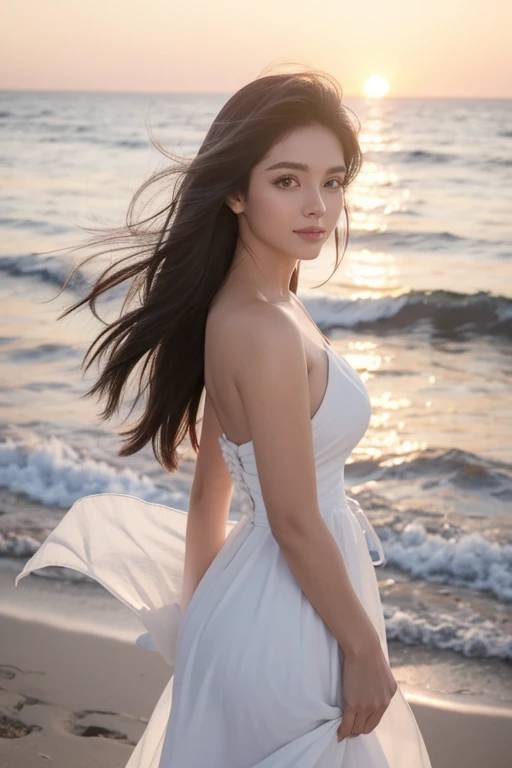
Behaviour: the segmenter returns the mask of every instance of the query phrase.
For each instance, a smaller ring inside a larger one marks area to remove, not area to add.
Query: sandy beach
[[[120,768],[126,764],[134,746],[143,734],[147,721],[173,670],[158,655],[138,646],[131,641],[53,626],[43,621],[17,617],[6,612],[0,615],[0,764],[4,768],[32,768],[46,763],[57,768],[90,768],[97,766]],[[482,768],[506,768],[509,764],[511,744],[512,708],[481,703],[465,703],[462,696],[435,696],[401,684],[421,728],[434,768]]]

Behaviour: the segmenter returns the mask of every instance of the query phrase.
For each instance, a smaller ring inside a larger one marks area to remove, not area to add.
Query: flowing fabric
[[[101,494],[77,500],[16,577],[16,582],[34,570],[48,566],[62,566],[88,574],[133,611],[147,631],[137,638],[136,644],[160,653],[173,671],[125,768],[431,768],[421,731],[399,686],[380,722],[372,732],[338,742],[336,736],[343,715],[342,656],[339,645],[294,578],[270,528],[259,483],[252,441],[238,446],[222,435],[219,442],[242,505],[242,518],[227,524],[225,542],[199,583],[184,613],[180,609],[187,513],[125,495]],[[353,588],[378,632],[384,654],[389,661],[383,613],[374,564],[383,561],[382,545],[359,504],[344,492],[344,464],[366,431],[371,413],[370,399],[362,379],[346,361],[326,346],[329,374],[325,396],[312,421],[319,511],[341,550]]]

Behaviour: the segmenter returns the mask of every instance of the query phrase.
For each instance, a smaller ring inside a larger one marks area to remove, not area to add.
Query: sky
[[[388,97],[435,97],[512,98],[512,2],[508,0],[300,0],[68,0],[0,0],[0,90],[49,90],[231,93],[265,71],[273,71],[287,63],[326,70],[340,80],[345,96],[362,97],[367,77],[381,74],[389,83]]]

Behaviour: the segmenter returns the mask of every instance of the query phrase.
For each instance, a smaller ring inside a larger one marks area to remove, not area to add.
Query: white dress
[[[179,610],[185,548],[186,512],[114,493],[89,496],[76,502],[18,574],[14,583],[35,569],[57,565],[81,571],[99,582],[137,615],[147,630],[136,643],[159,652],[173,668],[168,682],[125,768],[430,768],[431,764],[412,710],[399,687],[378,726],[371,733],[336,741],[342,714],[341,658],[337,641],[298,585],[269,527],[251,441],[238,446],[222,435],[220,441],[225,460],[245,503],[244,514],[238,522],[228,521],[226,540],[197,587],[183,615]],[[344,464],[368,427],[372,407],[363,381],[354,369],[329,346],[325,347],[328,360],[328,383],[322,403],[312,419],[319,509],[342,552],[353,587],[377,630],[384,653],[389,658],[378,583],[363,526],[381,546],[358,503],[344,493]]]

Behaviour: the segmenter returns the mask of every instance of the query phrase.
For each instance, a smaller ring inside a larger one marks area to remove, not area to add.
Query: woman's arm
[[[373,654],[380,642],[378,634],[352,587],[340,549],[319,511],[310,409],[307,363],[301,331],[277,306],[263,304],[247,306],[230,333],[229,344],[238,387],[250,429],[261,488],[271,529],[294,576],[305,594],[338,641],[345,654],[358,658]]]
[[[226,528],[233,489],[232,479],[224,461],[219,443],[221,427],[217,419],[210,400],[206,394],[200,437],[187,519],[183,585],[180,606],[184,613],[192,596],[203,576],[223,545],[226,537]]]

